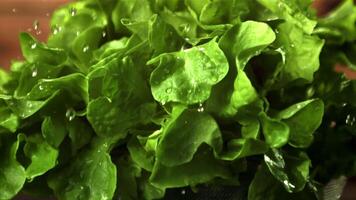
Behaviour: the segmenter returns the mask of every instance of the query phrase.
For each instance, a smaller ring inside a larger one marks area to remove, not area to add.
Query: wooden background
[[[31,32],[35,36],[42,41],[45,41],[47,37],[50,30],[49,26],[49,22],[50,16],[53,10],[61,5],[66,3],[71,0],[0,0],[0,67],[8,68],[11,59],[17,58],[21,58],[21,54],[19,45],[18,38],[19,33],[24,31]],[[38,21],[38,29],[39,30],[35,31],[33,25],[35,21]]]

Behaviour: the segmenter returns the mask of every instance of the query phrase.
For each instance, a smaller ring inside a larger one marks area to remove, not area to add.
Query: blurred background
[[[45,41],[50,31],[49,22],[52,11],[61,5],[69,2],[71,0],[0,0],[0,66],[8,69],[11,59],[21,58],[21,55],[18,38],[19,33],[24,31],[29,32],[41,41]]]

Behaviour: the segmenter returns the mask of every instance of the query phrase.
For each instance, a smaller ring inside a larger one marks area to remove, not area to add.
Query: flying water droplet
[[[39,28],[39,21],[37,20],[36,19],[33,23],[33,29],[37,31]]]
[[[37,43],[33,43],[31,46],[31,49],[35,49],[37,47]]]
[[[336,123],[335,121],[331,121],[329,127],[331,128],[335,128],[337,124]]]
[[[356,120],[355,116],[353,116],[350,114],[348,115],[347,116],[345,122],[347,125],[352,126],[355,124]]]
[[[293,48],[296,46],[293,44],[291,44],[290,47]]]
[[[102,33],[102,37],[105,38],[107,34],[104,30]]]
[[[16,13],[17,11],[16,7],[15,9],[14,7],[12,10],[13,13]]]
[[[75,110],[71,108],[69,108],[66,112],[66,114],[65,115],[68,120],[71,121],[75,118],[76,114]]]
[[[202,104],[203,103],[200,103],[198,108],[197,111],[200,112],[204,112],[204,108]]]
[[[185,195],[186,194],[186,190],[183,189],[181,192],[182,195]]]

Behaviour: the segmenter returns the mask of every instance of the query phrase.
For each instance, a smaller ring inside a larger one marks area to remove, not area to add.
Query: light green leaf
[[[278,26],[279,33],[277,39],[277,43],[282,46],[282,50],[285,55],[285,62],[283,66],[281,74],[281,78],[283,82],[290,82],[299,79],[303,79],[309,82],[313,80],[314,73],[319,69],[319,56],[321,51],[324,44],[324,41],[320,39],[316,36],[310,35],[305,34],[300,28],[296,26],[291,23],[283,23]]]
[[[115,165],[112,162],[110,156],[106,151],[107,147],[97,146],[83,151],[75,157],[73,161],[69,163],[69,165],[60,169],[51,175],[48,182],[49,186],[53,189],[56,196],[59,200],[88,199],[89,200],[105,200],[112,199],[116,188],[117,174]]]
[[[144,77],[143,69],[136,65],[129,56],[124,58],[112,58],[101,66],[95,69],[89,76],[89,86],[90,96],[94,93],[97,98],[90,101],[87,108],[87,117],[96,132],[99,136],[110,137],[114,136],[116,139],[124,138],[128,129],[140,124],[144,124],[149,122],[155,110],[155,104],[154,104]]]
[[[161,188],[171,188],[182,187],[191,185],[193,186],[198,184],[207,182],[213,179],[218,177],[223,178],[230,178],[231,174],[222,161],[216,160],[213,155],[213,152],[206,148],[201,148],[194,156],[190,162],[180,165],[169,167],[161,163],[158,159],[154,166],[152,174],[150,178],[151,183],[155,186]],[[174,179],[171,178],[174,177]]]
[[[4,137],[0,137],[1,144],[0,148],[1,152],[0,168],[0,199],[11,199],[20,191],[24,184],[26,179],[26,175],[24,167],[16,160],[16,154],[18,150],[19,145],[19,141],[11,139]]]
[[[219,153],[222,149],[222,140],[220,131],[218,126],[214,119],[209,115],[205,113],[201,113],[197,111],[190,110],[186,110],[177,117],[172,121],[164,128],[162,136],[157,147],[157,160],[162,164],[169,167],[180,165],[190,162],[193,159],[194,155],[200,146],[204,143],[209,145],[214,149],[215,153]]]
[[[317,22],[308,18],[303,12],[305,10],[302,10],[299,3],[301,1],[295,0],[259,0],[257,1],[270,10],[278,16],[286,21],[295,25],[302,29],[305,33],[310,34],[313,32],[315,26],[316,26]]]
[[[278,148],[284,146],[288,142],[290,135],[290,130],[287,124],[279,120],[268,117],[265,113],[261,113],[260,116],[260,120],[262,127],[263,132],[266,142],[270,147],[274,148]]]
[[[313,139],[313,134],[320,125],[321,124],[324,112],[324,104],[322,100],[317,99],[309,100],[295,104],[278,113],[276,117],[280,119],[289,126],[290,131],[290,135],[289,144],[295,147],[302,148],[306,148],[312,143]]]
[[[229,160],[229,161],[238,159],[250,156],[262,154],[268,151],[268,145],[262,141],[254,139],[234,139],[227,142],[227,148],[226,152],[223,152],[219,157],[223,160]]]
[[[311,162],[308,157],[306,153],[299,151],[284,153],[275,149],[273,150],[266,154],[265,153],[264,159],[266,164],[270,171],[273,175],[279,182],[283,184],[284,188],[289,192],[297,192],[303,190],[305,185],[309,179],[309,169],[311,165]]]
[[[41,128],[42,135],[45,141],[49,144],[56,148],[60,147],[59,146],[62,142],[67,134],[67,130],[66,130],[64,121],[61,117],[55,116],[49,116],[45,118],[42,123]]]
[[[24,147],[24,152],[27,157],[31,160],[31,163],[27,166],[26,170],[26,174],[27,178],[31,180],[34,178],[42,175],[57,165],[58,150],[49,145],[39,134],[35,134],[37,135],[32,135],[26,138],[26,143]]]
[[[152,93],[155,99],[161,103],[174,102],[178,102],[186,104],[194,104],[204,102],[210,95],[211,87],[223,79],[227,73],[228,69],[228,64],[226,59],[215,40],[212,40],[205,44],[173,53],[169,53],[163,54],[149,61],[148,64],[153,64],[159,62],[158,67],[152,72],[150,80]]]
[[[219,42],[220,47],[221,47],[231,62],[236,60],[237,69],[243,70],[248,61],[253,57],[257,55],[275,40],[276,38],[275,34],[268,24],[262,22],[250,21],[246,21],[236,25],[227,31],[222,37]]]

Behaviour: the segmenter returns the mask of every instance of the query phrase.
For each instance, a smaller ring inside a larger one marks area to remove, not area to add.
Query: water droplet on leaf
[[[173,89],[172,88],[167,88],[166,91],[166,93],[170,94],[170,92],[171,94]]]
[[[347,116],[345,122],[347,125],[352,126],[353,126],[356,120],[355,116],[353,116],[350,114],[348,115]]]
[[[89,46],[88,45],[83,48],[83,52],[87,52],[89,50]]]
[[[73,7],[72,8],[71,7],[69,11],[71,15],[71,16],[75,16],[77,12],[77,9]]]
[[[32,77],[36,77],[38,72],[37,69],[34,69],[32,72]]]
[[[76,114],[75,110],[71,108],[70,108],[66,111],[66,115],[65,113],[67,119],[70,121],[71,121],[75,118]]]

